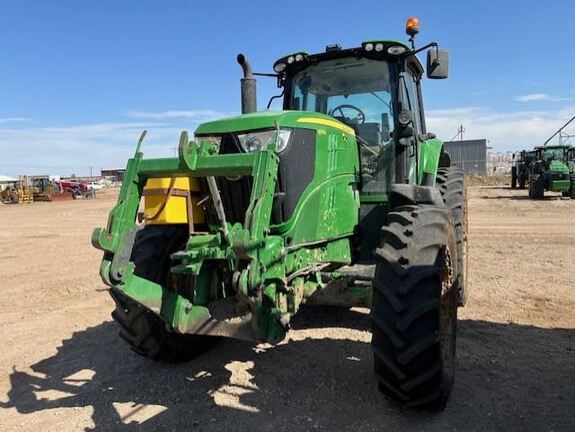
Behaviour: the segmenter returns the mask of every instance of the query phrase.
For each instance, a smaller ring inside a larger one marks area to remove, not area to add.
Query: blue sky
[[[548,1],[425,1],[421,0],[346,2],[295,1],[282,3],[267,1],[151,1],[3,0],[0,5],[0,174],[38,173],[85,174],[92,168],[124,166],[143,127],[150,131],[143,150],[147,156],[170,155],[182,129],[193,130],[199,122],[239,112],[239,69],[234,56],[244,51],[258,72],[270,72],[275,58],[300,49],[310,52],[322,51],[326,44],[337,43],[348,48],[373,37],[405,40],[404,25],[406,18],[415,14],[421,21],[420,45],[435,40],[451,52],[451,75],[448,80],[423,83],[430,129],[446,140],[452,138],[461,122],[466,127],[466,138],[488,138],[495,151],[513,150],[541,143],[568,118],[575,114],[575,58],[572,43],[575,39],[575,3],[567,0]],[[258,79],[259,104],[262,108],[276,91],[273,79]]]

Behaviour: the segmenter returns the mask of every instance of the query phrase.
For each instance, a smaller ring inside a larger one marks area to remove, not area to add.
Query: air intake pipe
[[[241,79],[241,98],[242,112],[243,114],[257,111],[256,79],[254,78],[251,66],[249,62],[243,54],[238,54],[237,61],[242,68],[244,76]]]

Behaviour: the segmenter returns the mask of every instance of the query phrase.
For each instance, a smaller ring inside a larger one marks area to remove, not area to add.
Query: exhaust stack
[[[254,78],[251,66],[249,62],[243,54],[238,54],[237,61],[242,68],[244,76],[241,79],[241,96],[242,114],[258,111],[257,110],[256,79]]]

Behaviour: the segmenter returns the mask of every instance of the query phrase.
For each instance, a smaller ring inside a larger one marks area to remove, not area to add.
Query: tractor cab
[[[327,46],[324,53],[309,55],[305,52],[297,52],[281,58],[274,63],[274,70],[278,75],[278,83],[284,90],[283,108],[287,110],[308,111],[323,113],[345,124],[354,130],[359,149],[361,170],[361,189],[364,194],[386,194],[391,183],[405,183],[410,174],[406,171],[415,166],[413,162],[409,164],[408,159],[417,155],[417,140],[426,134],[420,83],[424,70],[414,51],[404,44],[396,41],[377,40],[363,42],[359,48],[343,49],[338,45]],[[443,59],[444,70],[429,77],[434,78],[446,78],[447,59]],[[407,155],[404,151],[407,143],[398,142],[402,139],[411,139],[413,146]],[[439,51],[431,50],[436,56]]]
[[[575,164],[575,147],[569,147],[567,151],[567,162],[568,162],[570,167],[570,171],[573,172],[573,167]]]
[[[557,163],[565,163],[568,159],[568,155],[569,147],[565,145],[557,145],[553,146],[548,146],[536,147],[536,159],[542,163],[548,169],[553,163],[553,161],[557,161]]]
[[[281,68],[291,57],[301,59],[292,67],[287,70],[284,83],[286,90],[284,101],[284,110],[311,111],[324,113],[354,129],[359,149],[363,190],[378,190],[383,193],[394,177],[394,160],[395,150],[392,141],[396,115],[399,110],[398,93],[398,69],[396,63],[374,56],[367,56],[368,52],[362,49],[343,50],[339,48],[328,48],[327,52],[310,57],[301,52],[276,62],[274,69]],[[414,76],[406,78],[414,84]],[[413,101],[418,97],[414,93]]]
[[[572,177],[571,178],[572,182],[575,181],[575,147],[570,147],[567,151],[567,163],[569,167],[569,171],[570,171]],[[573,187],[572,185],[572,189],[573,191]]]
[[[529,151],[524,150],[520,152],[519,156],[516,161],[516,165],[518,170],[528,170],[531,163],[538,159],[537,151],[533,150]]]

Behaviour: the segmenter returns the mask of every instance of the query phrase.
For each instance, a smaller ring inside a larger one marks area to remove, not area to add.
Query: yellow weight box
[[[143,193],[144,199],[144,209],[145,219],[147,224],[188,224],[188,216],[192,215],[193,224],[205,223],[205,214],[203,208],[196,205],[201,198],[201,189],[199,181],[195,178],[181,177],[174,178],[151,178],[147,180]],[[191,204],[191,209],[187,208]]]

